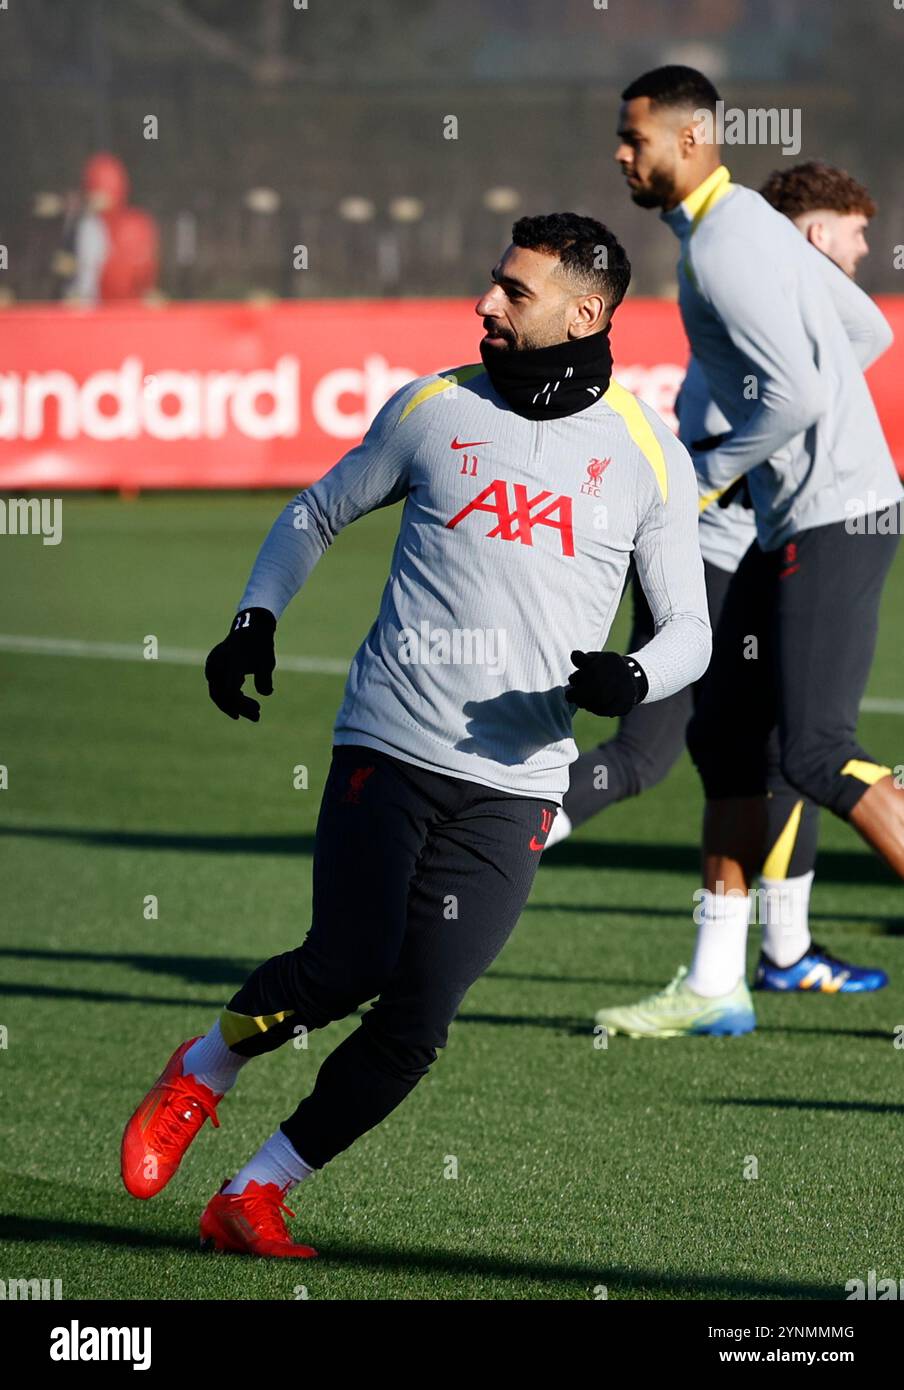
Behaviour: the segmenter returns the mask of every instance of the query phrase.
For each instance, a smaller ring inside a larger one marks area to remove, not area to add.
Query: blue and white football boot
[[[764,952],[760,954],[753,985],[754,989],[780,992],[803,991],[833,993],[859,993],[876,991],[888,985],[888,975],[882,969],[855,965],[837,958],[823,947],[812,941],[807,950],[797,962],[785,968],[777,967]]]

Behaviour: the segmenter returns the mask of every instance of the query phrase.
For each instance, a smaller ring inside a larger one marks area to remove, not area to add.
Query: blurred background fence
[[[635,268],[634,293],[669,294],[674,280],[674,245],[654,217],[631,206],[612,158],[619,91],[638,72],[663,61],[691,61],[714,78],[729,106],[800,108],[803,144],[794,157],[771,145],[727,150],[734,177],[756,186],[777,164],[818,157],[846,167],[872,190],[880,205],[860,283],[875,293],[899,290],[893,248],[904,239],[904,189],[897,140],[904,110],[899,69],[890,57],[904,39],[904,14],[889,0],[526,0],[92,0],[12,0],[0,12],[0,105],[5,299],[55,299],[62,291],[52,266],[83,163],[97,149],[113,150],[130,170],[133,203],[150,211],[161,231],[161,289],[176,298],[456,295],[478,293],[516,214],[567,207],[602,217],[626,240]],[[457,121],[457,139],[446,138],[450,115]]]

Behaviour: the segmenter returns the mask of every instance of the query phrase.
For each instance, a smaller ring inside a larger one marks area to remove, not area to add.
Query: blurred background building
[[[669,294],[674,280],[674,244],[649,215],[631,207],[612,156],[620,90],[630,79],[659,62],[686,61],[708,72],[731,107],[800,107],[803,147],[792,157],[775,147],[736,147],[725,153],[736,178],[756,187],[774,166],[819,157],[848,168],[880,202],[861,283],[871,292],[898,290],[893,247],[904,240],[904,195],[896,138],[904,114],[899,73],[889,54],[902,49],[904,14],[886,0],[610,0],[309,0],[29,0],[0,12],[0,115],[6,298],[55,300],[66,291],[59,259],[86,159],[105,150],[124,161],[134,200],[160,228],[160,288],[174,298],[469,295],[478,293],[516,215],[568,207],[609,221],[626,243],[635,267],[634,293]]]

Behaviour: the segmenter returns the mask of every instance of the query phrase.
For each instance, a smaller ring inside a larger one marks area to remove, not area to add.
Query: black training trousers
[[[686,746],[687,729],[708,673],[698,681],[667,698],[648,705],[640,704],[621,719],[615,738],[582,753],[570,768],[570,787],[562,807],[575,828],[610,806],[648,790],[662,781],[675,765]],[[767,779],[769,795],[767,810],[767,845],[770,852],[763,871],[775,878],[796,877],[814,868],[818,841],[819,809],[789,784],[782,773],[777,733],[773,731],[767,750]],[[710,621],[714,636],[714,653],[722,639],[719,628],[723,605],[734,575],[704,560],[704,573]],[[633,618],[628,651],[640,651],[655,634],[654,621],[635,570],[631,571]]]
[[[562,807],[575,828],[611,805],[639,794],[655,785],[667,775],[684,750],[686,727],[693,711],[695,684],[651,704],[639,704],[620,720],[617,734],[606,742],[582,753],[571,766],[569,789]],[[633,608],[633,622],[627,650],[635,652],[643,648],[655,634],[654,621],[636,572],[632,565],[630,583]],[[704,568],[710,623],[715,632],[722,603],[732,574],[706,562]]]
[[[424,770],[364,746],[336,746],[321,805],[314,856],[312,924],[303,944],[258,966],[228,1005],[230,1032],[245,1031],[244,1039],[230,1043],[237,1053],[254,1056],[281,1045],[302,1027],[312,1030],[344,1017],[378,996],[357,1027],[322,1063],[313,1089],[281,1127],[305,1162],[318,1169],[388,1115],[407,1096],[446,1044],[448,1029],[467,990],[498,955],[522,912],[556,808],[552,803],[493,790],[474,783]]]
[[[857,742],[856,727],[875,648],[881,592],[897,546],[901,512],[896,507],[852,522],[843,521],[805,530],[778,551],[764,552],[754,543],[743,559],[725,598],[714,652],[688,732],[688,745],[710,799],[761,795],[768,790],[767,749],[776,730],[782,776],[801,794],[845,819],[882,768]]]

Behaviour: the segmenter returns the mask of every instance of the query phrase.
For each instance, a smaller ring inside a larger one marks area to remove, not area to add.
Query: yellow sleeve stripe
[[[779,880],[788,878],[788,870],[799,831],[803,807],[803,799],[796,802],[783,828],[764,861],[761,872],[763,878]]]
[[[887,776],[892,776],[892,768],[865,760],[851,759],[841,768],[841,775],[850,775],[867,784],[872,785]]]
[[[634,395],[618,383],[613,380],[603,398],[608,405],[622,417],[630,435],[647,460],[654,473],[664,503],[668,497],[668,476],[663,449]]]
[[[721,497],[738,479],[734,478],[722,487],[700,495],[698,505],[698,509],[701,514],[704,511]]]
[[[236,1043],[259,1034],[267,1032],[293,1014],[293,1009],[264,1016],[246,1016],[224,1008],[219,1018],[220,1030],[227,1047],[233,1047]]]
[[[408,403],[399,418],[399,424],[420,405],[432,397],[485,372],[485,367],[481,363],[467,365],[443,374],[436,380],[423,387]]]

